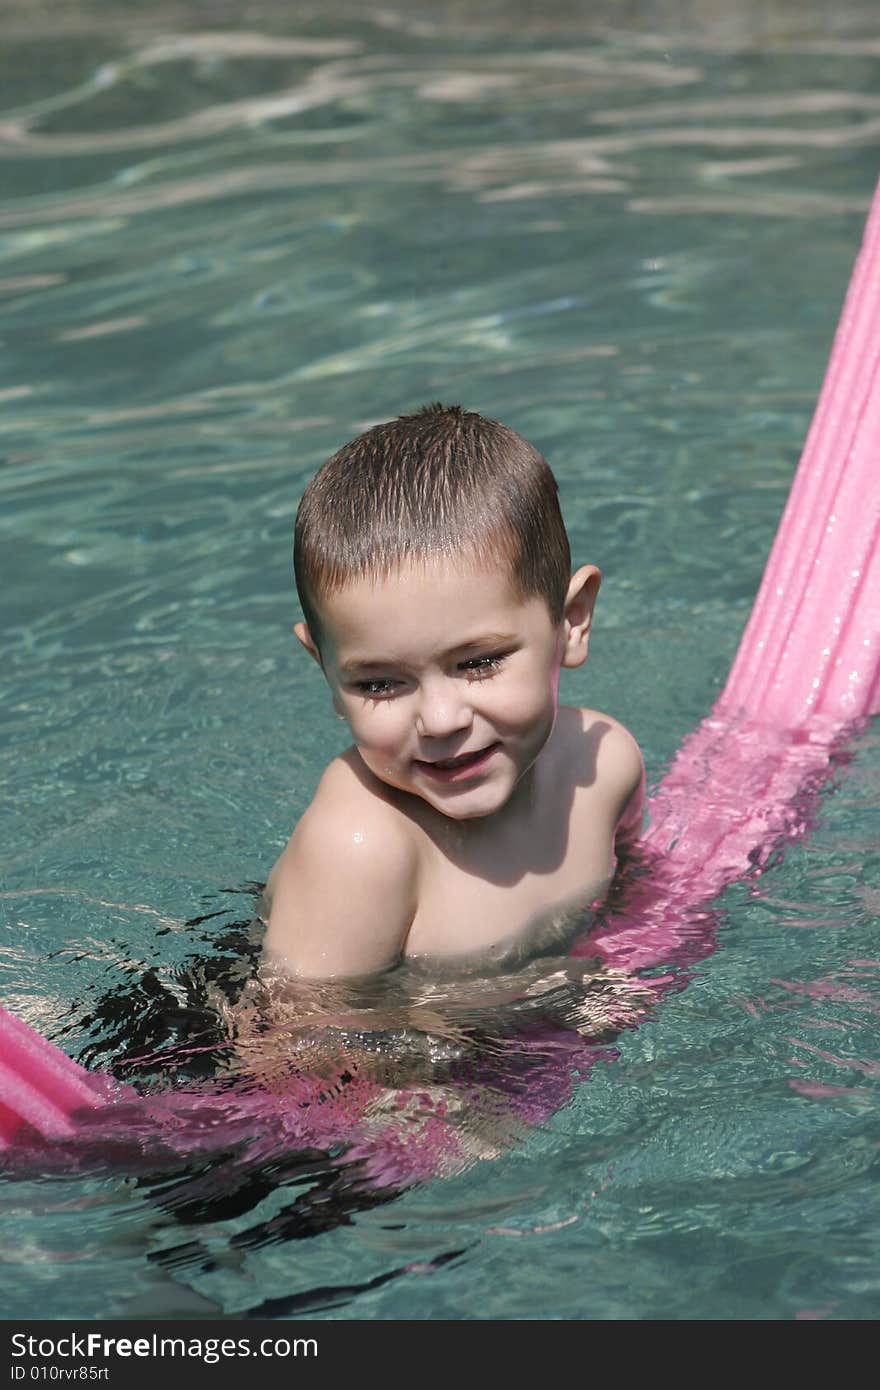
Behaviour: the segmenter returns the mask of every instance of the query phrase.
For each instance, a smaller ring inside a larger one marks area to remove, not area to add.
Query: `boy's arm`
[[[640,752],[633,742],[636,757],[628,759],[627,776],[623,786],[631,788],[616,825],[614,841],[616,854],[619,858],[641,839],[644,824],[645,772]]]
[[[416,862],[414,844],[392,817],[379,813],[368,820],[349,814],[333,816],[312,806],[299,823],[271,878],[272,902],[264,947],[267,956],[295,976],[313,979],[368,975],[388,968],[400,958],[415,909]]]
[[[645,787],[645,771],[641,752],[634,738],[622,724],[612,721],[610,735],[600,748],[600,774],[609,790],[615,853],[619,860],[640,838],[643,830]]]

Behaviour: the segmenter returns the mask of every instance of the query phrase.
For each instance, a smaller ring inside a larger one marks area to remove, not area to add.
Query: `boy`
[[[619,722],[593,711],[557,706],[559,669],[584,662],[600,571],[586,564],[571,574],[569,548],[553,476],[544,458],[515,432],[493,420],[439,403],[369,430],[336,453],[309,483],[297,513],[294,562],[304,621],[295,626],[297,638],[323,670],[337,714],[348,721],[354,745],[331,763],[267,882],[265,955],[292,975],[321,980],[374,974],[405,960],[464,971],[566,949],[587,908],[609,885],[621,844],[640,833],[644,776],[639,748]]]

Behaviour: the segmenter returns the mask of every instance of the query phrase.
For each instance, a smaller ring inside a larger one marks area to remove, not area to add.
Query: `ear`
[[[294,624],[293,630],[298,640],[314,660],[323,668],[320,652],[314,640],[306,623],[301,621]]]
[[[601,573],[595,565],[586,565],[580,567],[572,576],[566,596],[563,621],[563,645],[562,666],[571,668],[579,666],[584,662],[587,656],[589,636],[595,602],[601,582]]]
[[[300,643],[319,666],[326,677],[322,658],[318,647],[314,640],[308,627],[305,622],[298,622],[292,627],[295,635]],[[346,714],[338,696],[334,695],[332,700],[334,711],[339,719],[346,719]]]

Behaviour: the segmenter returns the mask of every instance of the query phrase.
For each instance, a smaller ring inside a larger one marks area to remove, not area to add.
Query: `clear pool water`
[[[640,3],[354,4],[28,4],[4,6],[0,130],[0,290],[3,296],[2,635],[3,824],[0,998],[73,1055],[107,1064],[155,997],[179,996],[194,958],[215,965],[241,943],[234,931],[341,736],[316,672],[294,651],[290,530],[301,487],[320,461],[361,427],[432,399],[455,400],[511,423],[547,453],[559,476],[576,558],[598,562],[606,574],[590,665],[567,680],[565,695],[613,711],[634,729],[656,782],[682,736],[708,711],[734,652],[807,428],[879,164],[880,22],[871,3]],[[315,1166],[265,1165],[231,1196],[209,1164],[152,1182],[112,1165],[77,1176],[35,1172],[0,1186],[0,1314],[8,1319],[249,1314],[384,1319],[867,1319],[880,1310],[877,1087],[880,1074],[880,737],[864,732],[822,800],[819,828],[756,883],[733,885],[717,903],[717,949],[616,1041],[563,1106],[459,1172],[360,1203]]]

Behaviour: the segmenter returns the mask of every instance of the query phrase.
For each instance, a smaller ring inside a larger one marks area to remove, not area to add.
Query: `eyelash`
[[[498,654],[471,658],[459,664],[459,670],[472,679],[479,680],[488,678],[501,668],[507,654]],[[374,699],[386,697],[392,693],[396,682],[390,678],[374,678],[355,682],[354,687],[357,692],[365,697]]]
[[[500,668],[504,660],[504,654],[497,654],[473,658],[460,664],[460,668],[470,675],[479,679],[492,674]]]
[[[354,682],[354,688],[358,693],[368,698],[377,698],[389,694],[393,686],[394,682],[382,679],[374,679]]]

